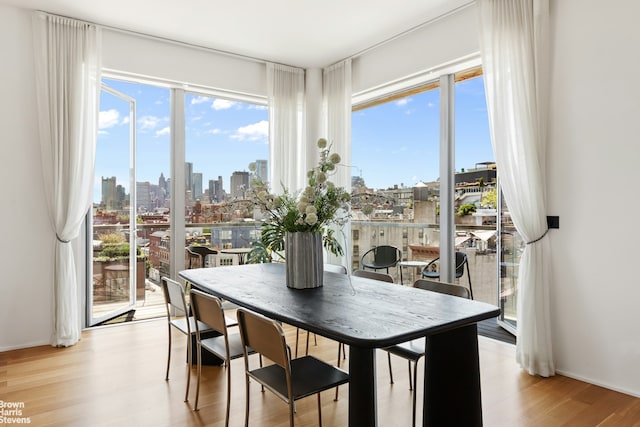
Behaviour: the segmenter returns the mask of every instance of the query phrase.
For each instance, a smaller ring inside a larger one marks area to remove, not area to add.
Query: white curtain
[[[351,60],[348,59],[324,69],[323,76],[323,91],[326,122],[326,137],[333,151],[339,153],[342,159],[341,164],[347,166],[338,168],[333,181],[336,185],[344,187],[349,193],[351,189],[351,113],[352,109],[351,102],[352,91],[351,80]]]
[[[270,150],[270,187],[274,193],[279,194],[285,189],[294,192],[304,189],[306,153],[303,135],[304,125],[304,70],[297,68],[277,64],[267,63],[267,78],[269,109],[269,128]]]
[[[100,29],[90,24],[37,12],[33,17],[36,82],[42,170],[48,210],[52,225],[52,242],[55,246],[54,274],[52,278],[54,298],[54,310],[52,346],[67,346],[75,344],[80,338],[81,325],[80,294],[74,253],[71,241],[78,237],[86,214],[91,205],[98,117],[98,102],[100,83]]]
[[[521,258],[518,287],[518,329],[516,357],[519,364],[532,375],[553,376],[555,372],[552,348],[549,302],[549,274],[550,246],[547,235],[546,212],[545,152],[547,139],[548,93],[548,50],[549,10],[548,0],[478,0],[481,48],[492,142],[504,196],[516,228],[527,243]]]
[[[352,108],[351,104],[352,88],[351,58],[323,69],[323,98],[325,125],[326,129],[325,133],[327,141],[331,144],[331,151],[337,153],[342,157],[340,165],[336,170],[336,174],[332,178],[332,182],[338,186],[344,187],[350,194],[351,190],[351,122]],[[340,259],[328,253],[329,262],[347,266],[347,271],[351,271],[351,261],[348,257],[351,252],[350,233],[350,224],[346,223],[342,230],[335,230],[337,238],[343,246],[345,255]]]

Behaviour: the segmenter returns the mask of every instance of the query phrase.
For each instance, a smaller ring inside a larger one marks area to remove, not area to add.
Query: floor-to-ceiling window
[[[223,97],[186,92],[169,84],[126,80],[115,77],[103,79],[103,89],[100,101],[100,122],[96,156],[93,207],[87,222],[91,242],[88,260],[87,321],[91,326],[105,321],[156,317],[164,314],[163,297],[159,285],[162,276],[170,276],[189,265],[186,248],[190,246],[206,246],[219,253],[214,257],[205,257],[206,265],[237,264],[242,258],[242,250],[259,237],[259,227],[253,220],[253,213],[244,197],[251,183],[249,164],[256,163],[255,173],[266,179],[268,167],[268,111],[265,105]],[[176,230],[175,223],[183,225]]]
[[[212,266],[239,264],[243,259],[243,254],[260,235],[260,222],[255,222],[253,204],[249,198],[254,173],[264,182],[269,182],[268,110],[266,105],[238,101],[195,93],[185,93],[185,232],[186,246],[207,246],[218,254],[206,256],[205,264]],[[256,167],[250,169],[250,164]]]
[[[499,252],[497,171],[491,146],[483,81],[480,67],[451,75],[454,88],[449,96],[442,91],[441,80],[432,80],[355,105],[352,118],[354,215],[353,222],[354,268],[359,267],[359,257],[371,247],[388,243],[403,250],[403,260],[414,262],[391,272],[406,284],[420,277],[421,269],[440,254],[442,236],[450,236],[455,252],[463,253],[467,262],[456,282],[466,287],[473,286],[474,299],[498,304],[501,293],[499,285],[501,258]],[[443,222],[441,216],[443,196],[442,191],[450,193],[448,210],[455,214],[452,226]],[[455,124],[449,141],[442,145],[441,119],[448,114],[447,121]],[[442,169],[442,164],[453,165],[453,179],[448,187],[442,188],[442,181],[451,171]],[[454,106],[451,110],[441,107],[444,103]],[[436,261],[430,268],[439,269]]]

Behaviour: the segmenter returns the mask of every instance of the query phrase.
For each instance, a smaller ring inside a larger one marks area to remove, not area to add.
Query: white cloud
[[[170,133],[170,127],[168,126],[156,131],[155,135],[156,137],[164,135],[169,135]]]
[[[210,129],[204,132],[207,134],[220,134],[221,132],[221,130],[217,128],[213,128],[215,129]]]
[[[105,129],[110,128],[117,125],[119,121],[119,112],[114,109],[108,110],[99,112],[99,129]]]
[[[396,106],[401,107],[405,106],[412,101],[412,98],[404,98],[397,101],[395,102]]]
[[[130,116],[126,115],[128,116],[123,117],[123,118],[120,124],[128,124],[130,121]]]
[[[232,108],[233,106],[237,104],[237,102],[235,102],[223,99],[215,99],[212,104],[212,108],[215,110],[222,110]]]
[[[435,107],[435,103],[431,102],[428,103],[428,108],[433,108]]]
[[[143,116],[138,119],[138,123],[140,127],[140,130],[144,131],[145,130],[152,130],[156,128],[157,127],[161,120],[159,117],[152,116],[148,115],[144,116]]]
[[[242,141],[245,140],[254,141],[263,139],[268,137],[268,130],[269,126],[268,121],[264,120],[259,122],[242,127],[238,128],[231,138]]]
[[[253,104],[249,104],[249,109],[262,110],[267,110],[268,108],[268,106],[264,105]]]
[[[198,96],[191,99],[191,105],[199,104],[207,102],[211,99],[210,98],[203,96]]]

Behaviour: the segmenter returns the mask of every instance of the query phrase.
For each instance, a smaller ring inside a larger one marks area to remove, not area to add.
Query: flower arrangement
[[[340,156],[336,153],[331,153],[326,139],[321,138],[316,142],[320,152],[319,164],[307,172],[307,187],[299,194],[292,194],[286,188],[281,195],[272,195],[260,179],[255,179],[252,183],[253,198],[254,202],[266,216],[262,225],[262,237],[260,243],[268,255],[272,250],[279,254],[284,248],[284,237],[286,232],[318,232],[323,233],[323,245],[331,252],[337,255],[343,255],[343,249],[334,235],[334,229],[329,228],[330,224],[340,227],[348,220],[350,203],[350,195],[344,188],[335,186],[328,178],[333,174],[341,160]],[[247,260],[265,261],[255,254],[250,253]],[[251,171],[255,171],[255,163],[248,166]]]

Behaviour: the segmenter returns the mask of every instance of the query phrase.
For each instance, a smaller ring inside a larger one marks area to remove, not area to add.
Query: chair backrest
[[[400,250],[394,246],[382,245],[370,249],[362,255],[361,261],[362,265],[370,266],[375,265],[380,268],[391,267],[396,265],[402,259],[402,254]],[[370,261],[366,263],[365,259],[371,260],[370,254],[373,254],[373,265]]]
[[[248,346],[256,352],[261,354],[276,364],[282,367],[288,372],[290,372],[290,355],[287,348],[284,332],[281,326],[275,321],[258,314],[240,308],[236,311],[241,338],[245,351]]]
[[[185,290],[182,284],[167,277],[162,277],[161,281],[161,285],[165,299],[165,303],[168,317],[171,318],[172,309],[178,312],[181,312],[187,315],[188,311],[185,296]]]
[[[377,264],[391,264],[395,262],[399,261],[399,249],[392,246],[382,245],[374,248],[374,259]]]
[[[364,270],[359,269],[352,272],[352,276],[363,277],[371,279],[376,280],[382,281],[390,283],[394,283],[393,277],[390,275],[385,273],[381,273],[376,271]]]
[[[189,246],[188,249],[192,252],[197,254],[200,258],[200,266],[204,268],[206,265],[205,266],[206,257],[209,255],[215,255],[219,252],[206,246]]]
[[[190,300],[191,306],[195,319],[206,324],[211,328],[224,335],[226,335],[227,331],[226,322],[221,300],[215,296],[207,294],[197,290],[193,289],[190,292]],[[198,326],[198,322],[195,322],[197,331]]]
[[[415,281],[414,286],[416,288],[422,289],[460,297],[470,299],[470,293],[468,289],[464,287],[457,285],[444,282],[423,279],[419,279]]]
[[[189,269],[193,268],[194,264],[194,261],[197,262],[200,267],[204,267],[203,262],[203,258],[197,253],[193,251],[188,247],[187,248],[186,246],[185,251],[188,261],[187,268]]]
[[[468,258],[465,252],[455,252],[456,266],[455,277],[458,278],[462,277],[464,273],[465,264],[466,264],[468,269]]]

